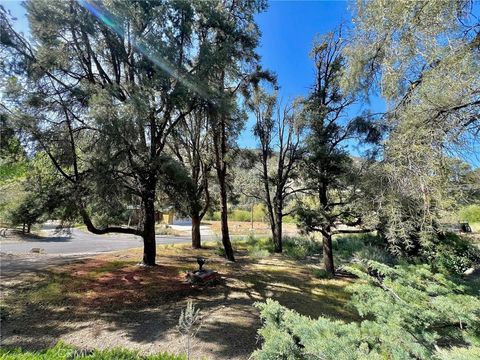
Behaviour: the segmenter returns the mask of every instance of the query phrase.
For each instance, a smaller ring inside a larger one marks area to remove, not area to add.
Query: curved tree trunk
[[[199,214],[195,214],[191,216],[192,224],[192,248],[197,249],[201,248],[201,237],[200,228],[201,220]]]

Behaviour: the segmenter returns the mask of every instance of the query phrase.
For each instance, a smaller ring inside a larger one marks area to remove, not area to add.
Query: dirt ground
[[[117,252],[79,260],[25,277],[20,281],[6,281],[2,282],[1,315],[1,345],[7,347],[25,347],[31,349],[39,349],[51,346],[60,340],[83,349],[125,347],[147,354],[165,351],[176,353],[184,352],[184,339],[178,333],[177,326],[179,315],[189,299],[200,309],[203,317],[202,324],[193,346],[193,358],[224,359],[247,359],[258,346],[257,331],[261,324],[257,311],[253,304],[271,297],[305,315],[314,317],[325,315],[352,321],[357,318],[344,306],[350,296],[343,289],[352,280],[346,279],[322,280],[312,276],[312,265],[292,261],[280,256],[270,256],[263,258],[253,258],[248,256],[245,250],[240,250],[235,263],[230,263],[216,255],[214,247],[195,251],[183,245],[158,247],[158,267],[152,268],[141,267],[137,263],[141,256],[141,249]],[[192,286],[185,281],[185,271],[196,269],[196,256],[207,257],[206,267],[219,271],[224,279],[219,285],[206,288]]]

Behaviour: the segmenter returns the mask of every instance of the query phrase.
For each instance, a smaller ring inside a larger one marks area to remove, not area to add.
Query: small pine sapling
[[[202,317],[199,309],[195,308],[192,301],[189,300],[185,309],[181,311],[180,317],[179,318],[178,329],[181,335],[183,336],[185,343],[187,360],[191,359],[190,358],[191,350],[193,341],[197,333],[200,329],[202,325]]]

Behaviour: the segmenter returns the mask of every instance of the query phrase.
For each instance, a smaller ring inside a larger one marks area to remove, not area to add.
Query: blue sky
[[[280,98],[284,103],[298,96],[306,96],[310,90],[314,80],[314,69],[312,60],[309,56],[315,37],[333,30],[342,23],[350,23],[351,15],[349,8],[352,3],[351,1],[270,1],[268,10],[256,16],[257,21],[262,33],[261,43],[258,51],[262,58],[262,65],[267,69],[276,73],[280,87]],[[374,112],[384,111],[385,107],[384,103],[379,98],[373,97],[370,104],[360,104],[352,108],[349,115],[353,117],[369,108]],[[253,119],[250,119],[239,139],[240,146],[247,147],[256,147],[257,143],[252,134]],[[350,149],[353,153],[359,154],[351,143]]]
[[[261,44],[258,51],[262,58],[262,65],[267,69],[276,73],[280,87],[280,97],[282,101],[286,102],[298,96],[307,95],[313,83],[314,75],[313,63],[309,56],[315,36],[332,30],[342,22],[350,20],[349,3],[345,1],[271,1],[267,10],[257,16],[257,21],[262,33]],[[256,143],[251,130],[254,119],[250,119],[239,140],[240,145],[247,147],[255,147]]]
[[[315,36],[334,30],[343,20],[347,22],[350,18],[347,2],[339,1],[271,1],[267,11],[258,15],[257,20],[262,33],[261,44],[259,52],[262,57],[262,62],[265,67],[277,73],[279,82],[282,88],[282,95],[287,98],[307,93],[313,80],[313,65],[309,55]]]

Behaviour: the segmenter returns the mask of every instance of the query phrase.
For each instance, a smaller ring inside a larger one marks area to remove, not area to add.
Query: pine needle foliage
[[[348,269],[361,279],[348,288],[352,293],[351,304],[363,319],[360,323],[346,323],[322,317],[311,319],[286,308],[273,300],[258,304],[264,324],[259,333],[264,340],[262,348],[254,353],[255,359],[424,359],[466,358],[479,352],[480,327],[480,300],[474,296],[466,295],[462,287],[441,274],[433,273],[428,265],[400,265],[393,267],[369,260],[364,265]],[[458,347],[449,349],[453,345]]]

